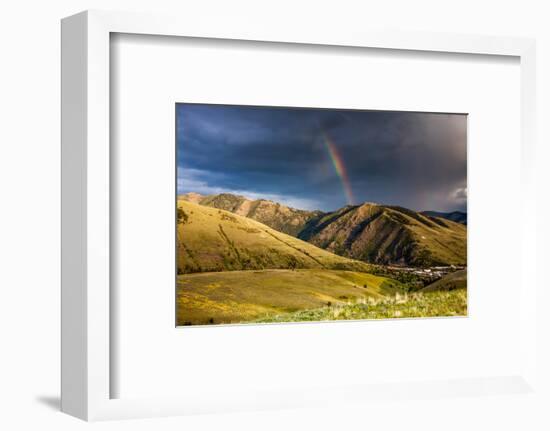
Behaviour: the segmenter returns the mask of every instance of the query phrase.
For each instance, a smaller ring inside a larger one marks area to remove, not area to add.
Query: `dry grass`
[[[367,272],[372,268],[368,264],[336,255],[296,238],[277,231],[254,220],[225,211],[179,200],[178,211],[181,215],[177,230],[178,245],[177,256],[179,273],[211,272],[245,270],[307,268],[312,269],[342,269]]]
[[[397,294],[393,296],[378,299],[374,298],[362,298],[352,302],[291,313],[269,316],[256,320],[257,323],[270,323],[316,321],[349,320],[376,319],[401,318],[439,317],[450,316],[467,316],[467,290],[462,288],[457,290],[407,294]]]
[[[248,322],[263,317],[272,316],[331,305],[346,304],[351,301],[357,302],[372,298],[380,299],[387,295],[394,295],[401,287],[399,282],[367,273],[339,270],[309,269],[299,270],[272,270],[219,272],[179,275],[178,280],[177,303],[177,319],[179,325],[187,325]]]

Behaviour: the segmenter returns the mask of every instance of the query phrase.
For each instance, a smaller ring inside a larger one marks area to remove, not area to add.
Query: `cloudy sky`
[[[187,104],[177,104],[177,123],[178,193],[195,192],[205,194],[229,192],[255,199],[260,198],[271,199],[296,208],[308,209],[333,210],[349,204],[358,204],[366,201],[404,206],[415,210],[436,210],[441,211],[466,210],[466,116],[457,114],[439,114],[375,111],[331,110]]]

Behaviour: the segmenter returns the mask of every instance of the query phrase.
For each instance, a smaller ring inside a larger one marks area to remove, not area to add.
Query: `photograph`
[[[247,324],[467,316],[467,113],[453,113],[179,103],[175,105],[176,135],[176,195],[175,199],[176,251],[176,326]]]

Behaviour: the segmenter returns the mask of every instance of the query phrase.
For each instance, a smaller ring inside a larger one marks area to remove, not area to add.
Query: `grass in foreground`
[[[267,316],[257,320],[253,323],[272,323],[318,321],[347,320],[430,317],[467,316],[467,290],[462,288],[450,291],[442,291],[408,294],[398,294],[394,296],[379,299],[371,298],[359,299],[354,303],[329,306],[273,316]]]
[[[359,301],[369,298],[378,299],[394,294],[402,289],[402,285],[397,281],[367,273],[341,270],[316,269],[280,270],[263,270],[229,271],[178,275],[177,306],[177,325],[193,325],[231,323],[246,323],[261,318],[340,304]]]

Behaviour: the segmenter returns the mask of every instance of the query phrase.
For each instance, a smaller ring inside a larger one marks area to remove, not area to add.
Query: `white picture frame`
[[[87,11],[64,19],[62,24],[62,386],[61,408],[64,412],[86,420],[99,420],[321,405],[337,400],[392,399],[398,391],[400,399],[415,399],[538,391],[539,382],[536,365],[536,342],[545,333],[537,326],[536,309],[537,285],[536,272],[536,193],[534,184],[535,138],[535,41],[528,39],[468,35],[432,34],[386,31],[334,32],[281,27],[275,23],[271,26],[233,26],[230,22],[209,26],[185,16],[178,17],[118,12]],[[511,56],[520,58],[521,78],[522,229],[521,339],[522,374],[518,375],[433,382],[372,385],[368,387],[319,388],[285,393],[267,393],[260,397],[253,393],[248,397],[232,398],[230,393],[216,401],[198,397],[194,399],[154,398],[111,399],[111,352],[117,345],[110,331],[111,312],[110,301],[110,150],[110,85],[109,81],[110,37],[113,33],[274,42],[293,44],[375,48],[398,50]]]

